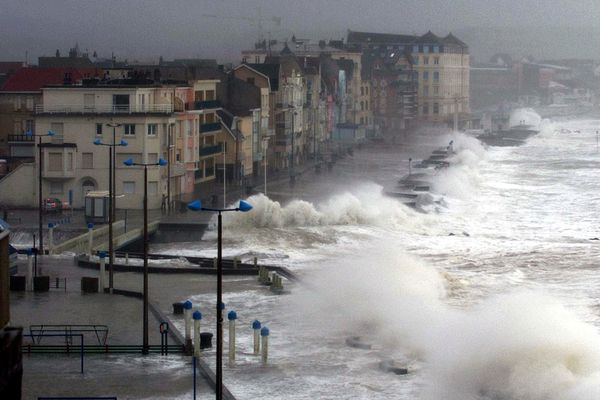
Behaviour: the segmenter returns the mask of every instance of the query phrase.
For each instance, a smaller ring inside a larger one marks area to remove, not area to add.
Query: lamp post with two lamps
[[[97,146],[107,146],[109,150],[109,225],[109,291],[112,293],[114,285],[113,284],[114,247],[113,238],[113,224],[115,219],[116,199],[115,191],[116,183],[116,176],[115,172],[116,168],[116,154],[115,147],[124,147],[128,145],[127,141],[123,140],[116,144],[115,133],[115,128],[121,124],[109,124],[107,125],[113,127],[113,139],[112,143],[103,143],[101,139],[96,139],[93,143]]]
[[[216,373],[216,400],[222,400],[222,363],[223,341],[223,318],[222,313],[223,309],[222,296],[222,213],[236,211],[247,212],[252,209],[252,205],[242,200],[239,203],[238,207],[234,208],[204,208],[200,200],[196,200],[188,204],[188,209],[195,211],[201,211],[218,212],[218,217],[217,224],[218,234],[217,243],[218,241],[217,262],[217,300],[216,304],[217,316],[217,336]]]
[[[38,253],[42,256],[44,254],[43,243],[42,220],[43,222],[43,207],[42,184],[42,137],[51,137],[55,135],[53,131],[48,131],[47,134],[42,135],[38,135],[34,134],[30,131],[27,131],[25,135],[29,137],[38,137],[38,195],[39,217],[38,225],[39,243],[39,249]]]
[[[129,166],[144,166],[144,187],[143,210],[144,214],[143,221],[143,301],[143,336],[142,353],[147,355],[149,351],[148,330],[148,200],[147,181],[148,175],[147,168],[150,166],[163,166],[167,165],[167,161],[161,158],[156,163],[136,163],[131,159],[124,160],[124,165]]]

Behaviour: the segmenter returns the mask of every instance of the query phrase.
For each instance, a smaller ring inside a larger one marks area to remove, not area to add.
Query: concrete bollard
[[[55,226],[55,224],[53,223],[48,223],[48,227],[49,231],[48,235],[48,254],[52,254],[53,248],[53,233]]]
[[[261,329],[260,333],[262,341],[261,345],[262,349],[262,354],[261,358],[263,364],[267,364],[268,358],[268,337],[270,333],[268,327],[267,328],[266,326]]]
[[[33,253],[33,249],[27,249],[27,260],[26,281],[26,290],[29,291],[33,291],[33,256],[32,258]]]
[[[187,352],[190,352],[192,350],[191,327],[191,323],[192,311],[191,313],[192,306],[192,302],[188,300],[183,303],[184,312],[185,332],[185,347]]]
[[[88,230],[88,239],[87,254],[90,256],[88,257],[92,257],[93,245],[93,231],[94,225],[93,223],[89,223],[87,224]]]
[[[234,366],[235,360],[235,346],[236,348],[235,340],[236,342],[235,335],[235,326],[237,315],[235,311],[231,311],[228,313],[229,327],[229,362],[230,366]]]
[[[125,264],[128,265],[129,265],[129,257],[127,252],[125,255]]]
[[[213,258],[213,268],[216,269],[217,269],[218,265],[217,267],[217,258],[215,258],[217,257]]]
[[[270,288],[272,292],[279,294],[283,293],[283,286],[282,279],[277,273],[273,273],[272,276],[272,283]]]
[[[193,314],[192,316],[194,321],[194,355],[199,357],[201,348],[200,343],[201,343],[200,336],[200,324],[202,317],[202,315],[200,311],[196,310]]]
[[[105,283],[105,269],[107,252],[101,251],[99,254],[100,259],[99,280],[98,290],[100,293],[104,293]]]
[[[256,320],[252,323],[252,328],[254,332],[253,351],[254,355],[258,355],[260,351],[260,335],[261,325],[260,321]]]

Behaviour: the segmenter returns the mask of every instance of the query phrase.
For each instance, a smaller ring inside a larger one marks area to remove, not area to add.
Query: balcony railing
[[[193,106],[195,110],[213,109],[220,108],[221,104],[219,100],[208,100],[206,101],[197,101],[193,103]]]
[[[200,132],[203,133],[215,131],[219,131],[221,129],[221,125],[219,122],[216,122],[212,123],[200,124]]]
[[[210,146],[206,146],[199,149],[199,155],[202,157],[208,156],[216,154],[222,153],[222,149],[221,144],[217,144],[217,145]]]
[[[40,114],[122,114],[147,113],[173,113],[173,104],[151,104],[129,105],[90,105],[76,104],[72,105],[66,104],[56,104],[54,105],[40,104],[35,106],[35,113]]]
[[[31,136],[26,135],[22,134],[10,135],[9,133],[8,138],[8,142],[30,142],[28,143],[34,142],[35,137],[31,135]]]

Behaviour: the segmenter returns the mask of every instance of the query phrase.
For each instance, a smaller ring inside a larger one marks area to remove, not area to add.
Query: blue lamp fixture
[[[222,388],[222,364],[223,342],[223,308],[219,305],[222,305],[222,229],[222,212],[236,211],[247,212],[253,209],[251,204],[245,201],[240,200],[238,207],[218,209],[219,208],[209,208],[203,207],[200,200],[196,200],[189,203],[187,207],[192,211],[209,211],[218,213],[218,243],[217,266],[217,333],[216,372],[216,400],[222,400],[223,389]]]
[[[116,181],[115,173],[116,159],[116,147],[125,147],[129,144],[124,140],[120,140],[120,142],[116,142],[115,136],[116,134],[114,128],[113,131],[112,143],[103,143],[102,139],[98,138],[93,141],[93,144],[97,146],[106,146],[109,150],[109,231],[109,247],[108,251],[109,257],[109,290],[112,294],[113,286],[113,269],[114,261],[113,228],[113,224],[115,219],[116,197],[115,199],[116,191],[115,187]]]
[[[143,259],[143,276],[144,274],[143,283],[143,337],[142,354],[149,354],[148,324],[148,193],[147,191],[148,175],[147,167],[152,166],[166,166],[168,162],[161,158],[155,163],[135,163],[131,158],[122,162],[126,166],[144,166],[144,193],[143,206],[144,212],[143,235],[144,240]]]

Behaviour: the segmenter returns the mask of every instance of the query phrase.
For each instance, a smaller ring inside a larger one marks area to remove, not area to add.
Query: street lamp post
[[[217,315],[217,343],[216,366],[216,400],[222,400],[222,361],[223,339],[223,321],[222,312],[223,308],[222,297],[222,212],[234,211],[249,212],[253,207],[248,203],[242,200],[239,203],[238,207],[227,209],[207,208],[203,207],[199,199],[188,204],[188,208],[193,211],[209,211],[218,213],[218,240],[217,267],[217,301],[216,305]]]
[[[267,162],[268,158],[267,157],[267,153],[268,145],[270,137],[268,136],[263,136],[262,140],[263,150],[263,154],[264,174],[264,195],[267,196]]]
[[[54,132],[50,131],[46,134],[42,135],[34,135],[31,131],[27,131],[25,136],[32,137],[38,137],[38,196],[39,218],[38,225],[39,245],[39,249],[38,253],[42,256],[44,254],[43,243],[42,220],[43,222],[43,207],[42,184],[42,137],[48,136],[50,137],[54,136]]]
[[[294,171],[295,157],[294,150],[295,152],[295,133],[294,131],[295,127],[294,125],[295,121],[295,117],[297,114],[293,105],[292,104],[292,109],[291,120],[291,155],[290,178],[290,184],[294,185],[295,181],[295,175]]]
[[[93,143],[98,146],[107,146],[109,151],[109,231],[109,290],[111,294],[114,287],[113,271],[114,259],[113,227],[113,224],[115,219],[116,199],[116,154],[115,147],[125,147],[128,143],[124,140],[122,140],[118,143],[116,143],[116,127],[121,126],[121,124],[106,124],[113,129],[112,143],[103,143],[101,139],[96,139]]]
[[[163,166],[167,165],[167,161],[161,158],[155,163],[136,163],[131,159],[124,160],[124,165],[129,166],[144,166],[144,188],[143,209],[144,213],[143,226],[143,240],[144,244],[143,249],[143,337],[142,354],[149,354],[148,327],[148,204],[147,181],[147,166]]]

